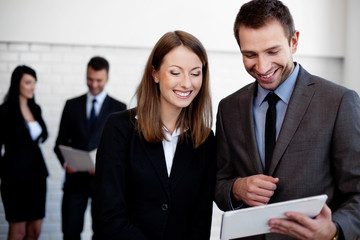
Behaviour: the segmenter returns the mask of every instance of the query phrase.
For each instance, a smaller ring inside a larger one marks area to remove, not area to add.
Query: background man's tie
[[[95,97],[92,101],[92,106],[89,119],[88,120],[88,126],[89,132],[92,128],[92,126],[96,118],[95,110],[95,106],[96,100]]]

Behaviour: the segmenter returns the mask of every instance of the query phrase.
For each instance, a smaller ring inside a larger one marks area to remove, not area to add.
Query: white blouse
[[[33,141],[34,141],[41,135],[42,131],[42,129],[40,125],[37,121],[33,121],[31,122],[27,122],[29,129],[30,134]]]
[[[170,176],[172,166],[178,140],[178,138],[180,134],[180,129],[176,129],[173,133],[174,134],[170,134],[170,133],[165,126],[164,128],[163,126],[166,138],[167,139],[162,140],[163,148],[165,156],[166,163],[168,176]]]

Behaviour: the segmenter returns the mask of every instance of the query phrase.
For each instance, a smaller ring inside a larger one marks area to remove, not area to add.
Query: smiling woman
[[[164,124],[171,134],[176,129],[176,121],[182,109],[190,105],[193,100],[197,95],[202,85],[202,62],[196,54],[184,46],[179,46],[171,50],[164,58],[159,70],[153,69],[152,75],[155,83],[159,85],[160,94],[161,118]]]
[[[95,236],[100,239],[193,239],[209,239],[211,224],[215,174],[214,156],[215,158],[214,135],[211,129],[212,121],[211,102],[209,90],[209,74],[207,54],[199,40],[190,34],[182,31],[167,32],[157,43],[149,56],[141,82],[136,92],[138,105],[136,108],[113,115],[109,118],[103,133],[103,137],[97,152],[94,207],[96,223]]]
[[[181,132],[188,128],[193,139],[195,147],[199,146],[208,136],[212,125],[212,111],[210,93],[209,75],[208,60],[206,52],[202,44],[193,36],[185,32],[179,31],[166,33],[156,44],[147,62],[142,80],[138,88],[136,93],[138,105],[137,110],[138,120],[136,124],[137,129],[142,133],[147,141],[152,142],[160,141],[164,138],[163,125],[172,129],[179,128]],[[164,99],[169,100],[170,96],[178,101],[182,103],[175,112],[162,111],[162,108],[166,107]],[[174,90],[181,91],[189,90],[193,91],[189,98],[182,98],[181,102],[178,93],[176,96]],[[171,87],[167,86],[168,83],[172,83]],[[168,93],[167,88],[172,89]],[[148,119],[154,119],[154,121],[148,121]],[[179,137],[182,139],[183,135]]]

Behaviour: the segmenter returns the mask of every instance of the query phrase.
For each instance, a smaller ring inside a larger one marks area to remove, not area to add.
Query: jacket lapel
[[[269,173],[271,176],[274,172],[276,167],[284,153],[286,149],[294,135],[308,107],[315,92],[315,89],[311,86],[314,84],[311,80],[311,75],[308,73],[300,66],[300,69],[296,84],[290,100],[288,108],[279,135],[278,139],[276,143],[270,168]]]
[[[106,118],[104,117],[109,115],[108,114],[110,111],[110,104],[109,106],[110,99],[107,94],[104,100],[102,105],[100,109],[100,113],[99,114],[95,120],[94,124],[96,127],[97,122],[99,121],[101,122],[107,120],[103,118]]]
[[[86,112],[86,105],[87,95],[85,94],[86,95],[81,95],[83,96],[79,99],[78,115],[79,122],[81,122],[83,127],[82,128],[85,133],[88,132],[88,124]]]
[[[155,171],[158,176],[161,183],[166,194],[170,197],[170,183],[167,171],[164,153],[163,149],[162,142],[156,143],[147,143],[143,137],[141,137],[140,141],[142,144],[147,155],[147,156],[151,163]]]
[[[263,169],[260,158],[256,139],[255,132],[254,120],[253,111],[253,104],[254,98],[257,92],[257,81],[248,86],[246,94],[239,95],[238,105],[242,107],[236,107],[241,110],[239,114],[240,118],[240,123],[234,123],[239,125],[242,127],[234,127],[234,135],[237,136],[242,135],[249,136],[248,142],[247,142],[246,146],[249,157],[257,173],[262,173]]]
[[[193,143],[190,138],[185,137],[182,142],[178,142],[176,149],[175,155],[174,156],[173,163],[170,176],[171,188],[174,189],[176,185],[182,178],[186,176],[187,169],[189,168],[191,163],[194,159],[195,151],[193,147]]]

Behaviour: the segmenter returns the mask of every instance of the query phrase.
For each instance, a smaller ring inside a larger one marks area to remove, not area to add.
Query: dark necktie
[[[269,106],[266,114],[265,133],[265,174],[268,174],[269,168],[275,145],[276,141],[276,105],[280,98],[273,92],[269,92],[265,99],[267,101]]]
[[[92,128],[92,126],[96,118],[95,110],[95,106],[96,100],[95,97],[92,101],[92,106],[89,119],[88,120],[88,126],[89,132]]]

